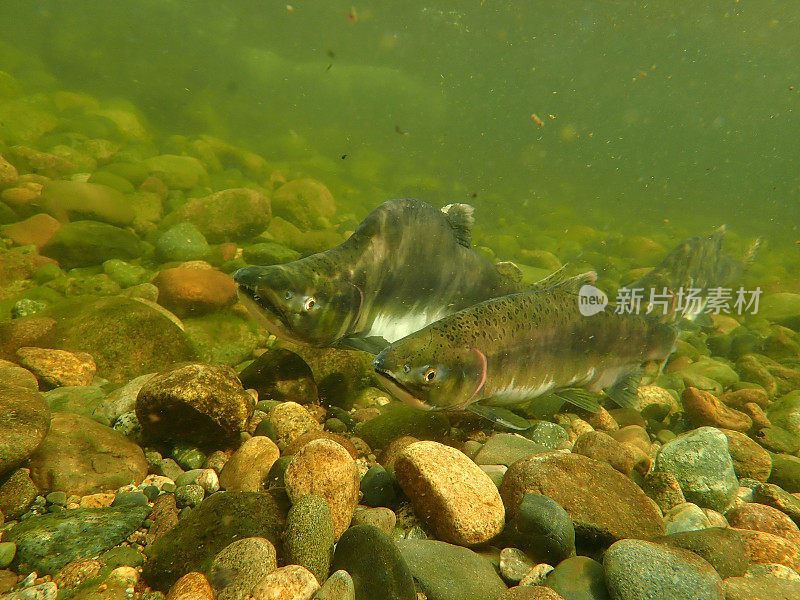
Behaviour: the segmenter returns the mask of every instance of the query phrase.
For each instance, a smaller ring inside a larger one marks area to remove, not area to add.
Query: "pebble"
[[[352,578],[348,572],[343,570],[338,570],[330,576],[313,596],[313,600],[356,600],[354,583]]]
[[[611,597],[617,600],[648,600],[655,598],[666,600],[683,600],[689,598],[696,600],[725,600],[724,586],[721,578],[708,563],[692,552],[679,548],[673,548],[641,540],[626,539],[614,543],[606,552],[603,559],[603,565],[605,569],[605,581]]]
[[[112,506],[144,506],[148,505],[149,499],[142,491],[134,491],[118,492],[115,496]]]
[[[48,434],[29,460],[32,480],[44,491],[63,491],[68,494],[83,495],[117,489],[127,484],[139,485],[147,474],[147,465],[143,452],[139,446],[114,430],[86,417],[71,413],[53,413]]]
[[[472,461],[457,449],[432,441],[421,441],[407,447],[396,459],[394,467],[396,478],[413,505],[416,513],[436,532],[437,536],[444,541],[467,546],[486,543],[502,531],[505,521],[505,511],[498,490],[490,478]]]
[[[800,571],[800,548],[783,537],[766,532],[742,529],[736,529],[744,537],[749,550],[751,563],[775,563],[784,565],[796,571]]]
[[[17,350],[17,355],[20,365],[34,373],[42,386],[48,389],[63,386],[87,386],[91,384],[97,370],[94,359],[90,354],[83,352],[72,353],[64,350],[30,347],[23,347]]]
[[[237,600],[251,596],[256,585],[277,568],[276,555],[276,549],[270,541],[264,538],[254,537],[249,537],[232,542],[220,551],[214,558],[209,571],[209,579],[216,591],[217,600]]]
[[[530,570],[520,582],[519,586],[537,586],[543,583],[546,578],[554,569],[554,567],[545,563],[539,563]]]
[[[227,366],[193,363],[168,370],[154,376],[143,385],[137,397],[136,413],[145,434],[159,440],[203,440],[207,443],[229,440],[245,430],[248,421],[254,410],[254,398],[243,389],[233,369]]]
[[[747,545],[743,536],[735,530],[730,528],[710,528],[699,530],[668,535],[651,541],[692,551],[712,565],[717,572],[723,579],[743,575],[749,562],[749,553]]]
[[[7,473],[21,464],[31,455],[41,443],[49,429],[50,419],[50,410],[42,395],[35,388],[31,389],[8,384],[3,375],[3,381],[0,381],[0,414],[4,416],[0,420],[0,473]]]
[[[371,507],[396,507],[399,502],[399,498],[398,485],[395,479],[380,465],[376,465],[369,468],[361,479],[360,488],[362,495],[361,503]]]
[[[170,458],[160,459],[153,465],[152,470],[154,474],[169,480],[174,483],[182,476],[184,472],[174,459]]]
[[[770,575],[764,575],[756,577],[739,577],[727,579],[725,585],[725,600],[793,600],[800,597],[800,582],[788,580]]]
[[[202,467],[207,457],[204,453],[192,444],[182,442],[178,442],[173,445],[171,455],[181,468],[188,471],[198,469]]]
[[[280,452],[277,446],[270,438],[263,436],[254,436],[244,442],[225,464],[219,474],[219,484],[224,488],[230,491],[261,491],[266,488],[265,484],[270,470],[275,462],[280,456]]]
[[[575,556],[561,561],[547,576],[544,581],[544,585],[555,591],[567,600],[610,600],[604,580],[603,565],[589,557],[581,556]]]
[[[751,503],[729,510],[726,516],[731,527],[765,532],[780,536],[800,547],[800,528],[784,513],[773,507],[756,503]]]
[[[664,533],[661,512],[632,480],[605,463],[575,454],[566,454],[553,452],[523,459],[512,465],[505,476],[500,491],[510,519],[516,518],[523,497],[530,492],[542,494],[557,502],[566,512],[574,523],[576,535],[595,540],[599,538],[613,540],[631,537],[650,538]]]
[[[769,453],[759,444],[743,433],[723,429],[722,431],[728,439],[728,450],[732,458],[735,474],[740,478],[749,478],[764,482],[768,480],[772,469],[773,462]]]
[[[632,450],[609,435],[601,431],[592,431],[583,434],[577,438],[571,452],[605,462],[625,475],[629,475],[633,470],[636,460]]]
[[[274,407],[269,414],[269,420],[274,426],[277,437],[279,443],[290,444],[295,440],[303,435],[313,431],[321,431],[322,427],[318,421],[301,405],[295,402],[283,402]]]
[[[33,245],[39,250],[53,237],[60,227],[61,223],[50,215],[42,213],[38,213],[22,221],[8,225],[2,226],[2,236],[12,240],[17,246],[24,246]]]
[[[312,573],[302,566],[296,565],[288,565],[279,568],[269,574],[254,587],[252,596],[253,600],[310,600],[319,588],[319,584]]]
[[[711,524],[708,518],[701,508],[695,504],[687,502],[675,506],[664,514],[664,519],[665,529],[667,534],[671,534],[709,528]]]
[[[678,481],[687,500],[700,506],[723,512],[735,499],[738,489],[738,480],[735,474],[731,457],[728,451],[728,439],[720,430],[710,427],[701,427],[678,437],[664,445],[657,454],[654,469],[658,472],[666,472],[672,474]]]
[[[205,269],[186,267],[176,267],[163,270],[157,274],[153,281],[159,291],[158,300],[160,304],[181,318],[206,314],[232,306],[236,301],[236,284],[230,276],[215,269]]]
[[[346,530],[337,543],[331,568],[335,571],[344,570],[348,572],[353,580],[356,598],[360,600],[417,600],[413,576],[397,544],[377,527],[366,525],[358,525]]]
[[[214,600],[214,594],[212,588],[204,574],[197,572],[189,572],[184,575],[173,584],[166,595],[166,600]]]
[[[188,485],[177,487],[175,494],[176,504],[178,508],[187,507],[195,507],[202,501],[205,495],[204,489],[200,486],[196,484],[188,484]]]
[[[536,493],[527,493],[522,499],[518,511],[515,524],[521,546],[529,551],[541,562],[557,564],[574,553],[575,549],[575,531],[573,523],[566,511],[556,502],[549,497]]]
[[[327,501],[331,509],[335,535],[335,540],[339,538],[349,525],[358,500],[359,486],[359,473],[355,462],[345,448],[335,442],[325,439],[320,439],[307,443],[294,457],[284,473],[284,482],[289,499],[294,503],[307,494],[312,493],[320,496]]]
[[[498,574],[494,564],[486,558],[469,549],[436,540],[423,540],[408,539],[396,541],[396,544],[412,576],[430,599],[457,600],[472,598],[496,598],[508,588]]]
[[[333,553],[335,535],[331,510],[326,500],[316,494],[310,493],[299,498],[288,512],[285,530],[283,534],[286,562],[303,566],[313,574],[317,581],[326,581]]]
[[[89,580],[96,578],[104,566],[97,560],[90,558],[85,558],[72,561],[60,570],[53,580],[56,584],[60,591],[74,591]]]
[[[506,582],[512,585],[518,584],[535,566],[528,558],[523,551],[516,548],[508,548],[501,549],[499,565],[501,575]]]
[[[369,525],[376,526],[388,535],[393,535],[397,520],[396,514],[391,509],[383,507],[375,508],[357,508],[354,513],[351,526],[360,525]]]

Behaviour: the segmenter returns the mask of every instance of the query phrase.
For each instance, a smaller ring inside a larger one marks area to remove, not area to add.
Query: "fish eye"
[[[293,297],[293,295],[291,291],[286,291],[284,295],[284,299],[288,301],[289,300]]]
[[[430,382],[434,380],[436,378],[437,372],[435,368],[429,368],[424,372],[424,377],[425,381]]]
[[[410,372],[411,368],[409,364],[405,364],[403,367],[403,372],[407,374],[408,373]]]
[[[304,310],[308,311],[312,309],[316,304],[316,299],[312,296],[306,299],[303,305]]]

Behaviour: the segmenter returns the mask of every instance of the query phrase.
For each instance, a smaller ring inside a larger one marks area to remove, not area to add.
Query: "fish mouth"
[[[284,322],[285,316],[280,310],[277,305],[268,298],[259,295],[255,288],[243,283],[238,283],[238,292],[239,298],[248,300],[255,304],[261,309],[269,313]]]
[[[433,410],[433,407],[425,403],[417,398],[409,391],[388,371],[381,371],[376,368],[376,374],[379,381],[384,387],[391,394],[405,403],[418,409],[425,410]]]
[[[252,288],[242,283],[238,283],[238,298],[245,306],[250,314],[271,334],[284,341],[303,343],[302,339],[293,334],[284,314],[277,305],[260,295]]]

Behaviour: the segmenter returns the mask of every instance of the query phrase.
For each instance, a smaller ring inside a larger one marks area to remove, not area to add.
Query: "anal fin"
[[[524,418],[506,409],[499,407],[492,407],[475,404],[471,404],[466,407],[467,410],[484,418],[504,428],[519,431],[527,430],[532,426],[530,422]]]
[[[552,395],[592,413],[600,413],[601,407],[593,395],[585,389],[579,388],[566,388],[553,393]]]

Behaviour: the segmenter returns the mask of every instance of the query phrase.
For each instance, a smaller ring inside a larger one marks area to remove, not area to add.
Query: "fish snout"
[[[233,273],[232,277],[237,284],[248,287],[255,287],[257,284],[259,267],[250,266],[244,267],[237,270]]]

